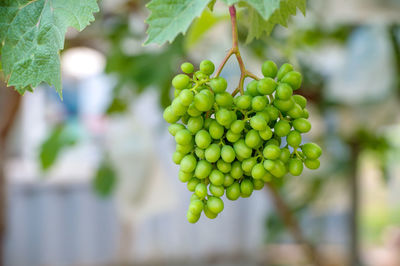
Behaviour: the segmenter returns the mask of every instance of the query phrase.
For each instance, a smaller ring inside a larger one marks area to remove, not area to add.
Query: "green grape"
[[[254,96],[258,96],[259,94],[257,86],[258,88],[258,82],[259,81],[253,80],[247,85],[246,92],[247,94],[254,97]]]
[[[270,182],[272,180],[273,176],[272,174],[267,171],[266,172],[264,176],[263,176],[261,180],[264,182]]]
[[[289,159],[291,154],[290,155],[290,150],[287,148],[283,148],[282,147],[281,152],[279,159],[283,162],[285,163],[288,162]]]
[[[189,207],[189,212],[190,212],[194,214],[200,215],[203,210],[204,206],[204,204],[202,200],[194,200],[190,202]]]
[[[207,201],[207,206],[210,211],[217,214],[221,212],[224,208],[224,204],[222,200],[218,197],[217,197],[211,196],[213,197],[209,197]]]
[[[175,76],[172,81],[172,86],[177,89],[179,90],[183,90],[184,89],[189,85],[190,79],[187,75],[183,74],[179,74]]]
[[[204,73],[200,71],[196,71],[193,76],[198,80],[202,81],[203,80],[207,80],[208,76]],[[199,90],[203,89],[199,87]]]
[[[178,177],[181,182],[185,183],[189,181],[193,176],[193,173],[190,173],[184,172],[180,170],[178,173]]]
[[[217,162],[217,166],[218,170],[219,170],[223,173],[229,173],[231,170],[231,164],[224,161],[225,160],[219,159]]]
[[[195,95],[194,100],[194,106],[195,106],[197,110],[204,112],[205,112],[211,109],[212,107],[213,102],[211,101],[209,96],[203,93],[199,93]]]
[[[271,160],[275,160],[279,158],[281,153],[281,149],[276,145],[268,145],[264,147],[263,154],[264,158]]]
[[[171,124],[168,128],[169,133],[173,136],[175,136],[178,131],[182,129],[186,129],[185,128],[182,124],[173,123],[175,124]]]
[[[243,169],[242,171],[241,163],[238,161],[236,161],[232,163],[231,168],[230,176],[235,179],[240,179],[243,175]]]
[[[203,113],[202,112],[198,110],[195,106],[195,104],[193,101],[189,106],[187,110],[187,112],[190,116],[195,117],[199,116]]]
[[[300,118],[304,116],[303,110],[300,105],[296,103],[287,113],[290,117],[295,119]]]
[[[241,196],[244,197],[249,197],[252,193],[254,189],[254,187],[253,183],[250,179],[246,178],[241,182],[240,187]]]
[[[294,176],[298,176],[302,173],[303,169],[303,163],[300,159],[296,158],[293,158],[289,160],[289,172]]]
[[[254,111],[260,111],[264,110],[268,102],[267,103],[267,98],[264,96],[255,96],[252,100],[251,106]]]
[[[250,126],[254,129],[258,131],[262,131],[266,129],[267,127],[267,123],[263,117],[261,117],[263,116],[258,114],[254,116],[250,119]]]
[[[223,186],[226,187],[228,187],[233,184],[235,180],[229,175],[225,175]]]
[[[213,79],[209,82],[209,85],[215,93],[221,93],[225,92],[225,91],[227,87],[227,82],[224,78],[220,77],[217,77]]]
[[[187,62],[186,62],[181,65],[181,69],[184,73],[189,74],[193,73],[194,69],[194,67],[191,63]]]
[[[270,118],[267,111],[264,109],[263,111],[259,112],[258,111],[256,115],[258,115],[262,117],[268,125],[269,121],[270,123]]]
[[[269,171],[272,171],[275,167],[275,161],[271,160],[265,160],[263,164],[264,168]]]
[[[303,111],[303,118],[309,119],[307,118],[309,118],[309,114],[308,110],[304,108]]]
[[[283,137],[289,134],[291,127],[290,123],[288,121],[284,120],[281,120],[277,122],[274,127],[274,132],[277,136],[282,137]]]
[[[301,95],[293,95],[293,98],[297,104],[299,104],[301,107],[302,108],[304,109],[306,106],[307,102],[306,98]]]
[[[252,149],[248,147],[245,143],[244,139],[241,139],[236,142],[235,142],[233,147],[234,147],[235,154],[245,159],[250,157],[252,153]]]
[[[210,136],[214,139],[218,139],[222,138],[222,137],[224,133],[224,127],[220,125],[217,121],[213,120],[210,125],[209,130]]]
[[[260,190],[264,187],[265,183],[266,182],[261,179],[254,179],[252,180],[253,184],[254,190]]]
[[[316,144],[314,143],[305,143],[301,148],[305,156],[309,159],[317,159],[321,156],[322,152],[321,148]]]
[[[195,170],[197,163],[197,162],[196,158],[192,155],[187,155],[183,157],[180,163],[180,169],[185,172],[192,172]]]
[[[294,130],[289,133],[287,137],[287,143],[294,148],[298,147],[301,143],[301,135],[298,131]]]
[[[245,122],[242,120],[237,120],[232,123],[230,128],[232,132],[238,134],[242,132],[245,126]]]
[[[204,124],[204,120],[202,116],[197,116],[199,117],[193,117],[189,118],[187,125],[187,129],[193,134],[195,134],[202,129]]]
[[[273,61],[269,60],[267,61],[265,61],[262,65],[262,73],[264,76],[265,77],[275,78],[277,74],[278,68],[277,70],[277,66]]]
[[[200,180],[194,177],[190,179],[187,184],[187,187],[189,191],[194,192],[196,187],[200,182]]]
[[[195,153],[198,158],[200,159],[204,159],[205,157],[205,151],[202,149],[198,147],[195,148]]]
[[[278,160],[274,161],[274,168],[270,170],[271,174],[275,176],[276,177],[280,177],[284,176],[287,172],[287,169],[285,165],[282,161]]]
[[[188,222],[192,223],[193,224],[197,222],[200,218],[200,215],[194,214],[192,212],[188,211],[187,214],[187,218]]]
[[[198,147],[202,149],[205,149],[209,147],[211,143],[211,137],[209,133],[205,130],[203,129],[199,131],[198,131],[195,136],[195,142]]]
[[[199,200],[201,199],[196,195],[193,193],[190,198],[190,201]]]
[[[234,161],[235,159],[235,152],[232,146],[228,145],[224,145],[221,150],[221,157],[225,162],[230,163]]]
[[[232,123],[232,119],[230,111],[224,108],[222,108],[216,112],[216,121],[221,125],[226,126]]]
[[[185,106],[189,106],[193,101],[194,97],[193,92],[187,89],[183,90],[182,91],[179,95],[179,97],[181,104]]]
[[[190,118],[191,117],[187,114],[186,114],[182,116],[181,119],[182,123],[186,125],[187,125],[188,122]]]
[[[311,125],[309,121],[304,118],[298,118],[293,121],[293,128],[302,133],[306,133],[310,131],[311,129]]]
[[[178,97],[181,91],[181,90],[174,89],[174,98]]]
[[[193,148],[193,144],[192,142],[186,145],[182,145],[178,144],[176,146],[176,151],[182,153],[182,154],[186,154],[190,152]]]
[[[180,118],[180,116],[176,115],[173,111],[171,106],[169,106],[164,110],[163,115],[163,117],[165,121],[169,123],[173,123],[177,122]]]
[[[240,196],[241,192],[239,183],[235,182],[233,184],[228,187],[227,186],[226,192],[226,196],[229,200],[233,201],[238,199]]]
[[[300,88],[302,81],[302,76],[299,72],[295,71],[290,71],[292,72],[287,73],[281,80],[282,83],[286,83],[290,85],[294,91]]]
[[[271,127],[266,126],[265,130],[261,131],[259,131],[259,133],[260,137],[264,140],[268,140],[271,139],[272,135],[273,137],[273,133],[271,129],[269,128]]]
[[[279,110],[273,106],[272,105],[268,105],[265,110],[265,111],[268,115],[270,120],[272,121],[277,119],[279,116]]]
[[[194,176],[198,178],[199,179],[204,179],[209,176],[212,170],[212,164],[205,160],[200,160],[200,162],[199,160],[195,169]]]
[[[216,186],[212,184],[211,184],[209,188],[211,194],[216,197],[220,197],[224,195],[225,190],[223,186]]]
[[[275,145],[279,147],[280,146],[280,142],[275,138],[275,135],[274,138],[271,139],[267,141],[266,145]]]
[[[219,186],[223,184],[225,175],[220,171],[216,169],[213,169],[209,177],[209,179],[211,183],[217,186]]]
[[[249,131],[248,132],[245,137],[245,143],[248,147],[253,148],[254,148],[260,145],[261,143],[261,138],[259,134],[256,130],[253,129]]]
[[[210,118],[206,118],[204,122],[204,128],[208,130],[211,124],[214,120],[213,119],[209,117]]]
[[[305,166],[310,169],[313,170],[318,169],[320,167],[320,163],[319,159],[306,159],[304,162]]]
[[[252,168],[251,175],[254,179],[263,179],[261,178],[265,175],[266,171],[262,163],[259,163],[257,164]]]
[[[181,129],[183,130],[179,130],[175,135],[175,139],[176,143],[177,143],[181,145],[186,145],[190,143],[192,141],[193,137],[190,131],[186,129]]]
[[[276,90],[276,97],[280,99],[281,100],[289,100],[292,95],[293,91],[289,84],[283,83],[281,83]]]
[[[204,199],[207,195],[207,188],[206,184],[202,183],[198,183],[195,188],[195,191],[196,197],[197,195],[200,199]]]
[[[228,130],[226,134],[226,138],[229,142],[234,143],[236,142],[240,139],[241,135],[242,134],[237,134],[232,132],[232,130]]]
[[[242,95],[240,96],[235,98],[236,100],[236,101],[235,105],[239,108],[243,110],[246,110],[250,108],[251,107],[252,97],[249,95]]]
[[[175,151],[173,154],[172,159],[175,164],[180,164],[180,163],[182,159],[182,158],[186,155],[179,152]]]
[[[218,215],[219,214],[214,213],[208,209],[207,204],[204,209],[204,214],[205,214],[207,218],[211,219],[215,219]]]
[[[206,160],[212,163],[215,163],[220,157],[220,146],[219,148],[218,144],[211,144],[205,151],[205,156]]]
[[[253,168],[257,163],[257,161],[255,157],[253,157],[243,160],[242,164],[241,165],[241,169],[242,167],[243,171],[247,172],[251,172]]]
[[[277,83],[271,78],[267,77],[258,81],[257,88],[258,92],[263,95],[271,95],[275,90],[277,86]]]
[[[276,99],[273,101],[273,105],[278,109],[283,112],[287,112],[288,111],[292,108],[293,108],[294,104],[294,100],[291,98],[288,100],[282,100]]]
[[[201,62],[199,67],[200,69],[200,71],[207,75],[211,75],[214,72],[215,68],[214,64],[209,60],[204,60],[202,61]]]
[[[232,106],[233,102],[233,98],[231,94],[227,92],[223,92],[215,95],[215,101],[220,107],[224,107],[226,108]]]
[[[277,74],[277,78],[279,82],[285,75],[293,70],[293,66],[287,63],[286,63],[282,65],[279,70]]]

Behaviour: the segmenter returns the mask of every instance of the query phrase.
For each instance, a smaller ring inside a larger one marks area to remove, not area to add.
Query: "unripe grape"
[[[294,158],[289,160],[289,170],[290,174],[295,175],[293,176],[298,176],[302,173],[303,169],[303,163],[300,159],[296,158]]]
[[[241,191],[240,192],[240,187],[239,183],[235,182],[233,184],[229,186],[226,190],[226,196],[228,199],[233,201],[238,199],[240,197]]]
[[[293,91],[289,84],[284,83],[280,83],[276,91],[276,97],[280,99],[281,100],[289,100],[292,95]]]
[[[278,70],[277,67],[277,66],[273,61],[269,60],[267,61],[265,61],[262,65],[262,73],[264,76],[265,77],[275,78]]]
[[[198,93],[194,98],[194,106],[195,106],[197,110],[204,112],[209,110],[212,108],[212,104],[214,104],[210,101],[210,97],[207,95],[203,93]]]
[[[267,127],[267,123],[264,118],[260,115],[256,114],[258,115],[253,116],[250,120],[250,126],[254,129],[258,131],[262,131],[266,129]]]
[[[199,117],[193,117],[189,118],[187,126],[187,128],[192,134],[196,134],[197,132],[203,128],[204,120],[202,116],[197,116]]]
[[[175,135],[175,139],[176,143],[180,144],[181,145],[185,145],[189,144],[192,140],[192,135],[190,131],[186,129],[181,129],[183,130],[179,130]]]
[[[196,223],[199,219],[200,218],[200,214],[193,214],[192,212],[188,211],[187,214],[187,218],[188,222],[192,223],[192,224]]]
[[[187,184],[187,187],[189,191],[194,192],[196,187],[200,182],[200,180],[194,177],[190,179]]]
[[[231,125],[230,130],[231,128],[232,132],[238,134],[242,132],[245,126],[245,122],[242,120],[238,120],[234,121]]]
[[[244,110],[249,109],[251,107],[252,97],[248,95],[242,95],[238,97],[235,98],[237,99],[235,104],[236,104],[237,107]]]
[[[281,152],[279,159],[283,162],[285,163],[288,162],[288,161],[290,157],[290,150],[287,148],[283,148],[282,147]]]
[[[275,90],[277,86],[277,83],[271,78],[267,77],[267,78],[260,79],[258,82],[257,87],[258,92],[263,95],[268,95],[272,94]]]
[[[235,154],[245,159],[250,157],[252,153],[252,149],[248,147],[243,139],[238,140],[240,141],[235,142],[233,147],[234,147]]]
[[[180,117],[181,116],[176,115],[173,111],[171,106],[169,106],[164,110],[163,115],[163,117],[166,122],[170,123],[174,123],[178,121]]]
[[[241,182],[240,186],[241,196],[244,197],[249,197],[252,193],[254,189],[254,187],[253,183],[250,179],[246,178]]]
[[[259,94],[257,87],[258,81],[254,80],[250,82],[247,86],[246,91],[245,93],[249,95],[255,97],[253,96],[258,96]]]
[[[168,126],[168,130],[171,135],[174,136],[175,136],[178,131],[182,129],[186,129],[185,128],[182,124],[173,123],[175,124],[170,124],[172,125]]]
[[[295,103],[294,105],[287,113],[290,117],[295,119],[300,118],[304,116],[303,110],[299,104]]]
[[[188,85],[190,81],[190,79],[187,75],[183,74],[178,74],[173,78],[172,83],[173,87],[179,90],[181,90],[185,89]]]
[[[234,182],[235,180],[229,175],[225,175],[224,182],[223,186],[226,187],[227,187],[231,186]]]
[[[202,149],[198,147],[195,148],[195,153],[198,158],[200,159],[204,159],[205,157],[205,151]]]
[[[215,119],[213,119],[209,117],[205,119],[204,124],[204,128],[208,130],[211,124],[214,120]]]
[[[186,154],[190,152],[193,148],[193,144],[192,142],[186,145],[183,145],[177,144],[176,149],[176,151],[182,153],[182,154]]]
[[[214,197],[209,197],[207,201],[207,206],[210,211],[217,214],[221,212],[224,208],[224,204],[222,200],[218,197],[216,197],[212,196]]]
[[[265,110],[265,111],[268,115],[271,121],[275,120],[279,117],[279,113],[278,109],[271,105],[268,105]]]
[[[287,137],[287,143],[294,148],[298,147],[301,143],[301,135],[298,131],[294,130],[289,133]]]
[[[282,65],[279,70],[277,74],[277,78],[279,82],[285,75],[293,70],[293,66],[287,63],[286,63]]]
[[[226,162],[221,159],[220,158],[217,162],[217,166],[218,170],[219,170],[223,173],[225,173],[225,174],[230,172],[231,168],[231,164]]]
[[[306,98],[301,95],[293,95],[293,98],[297,104],[299,104],[301,107],[302,108],[304,109],[306,106],[307,102]]]
[[[200,71],[196,71],[193,76],[198,80],[206,80],[208,77],[209,76],[204,73]],[[202,88],[199,88],[199,90],[202,90]]]
[[[181,65],[181,69],[184,73],[189,74],[193,73],[194,69],[194,67],[191,63],[187,62],[186,62]]]
[[[194,214],[200,215],[203,210],[204,206],[204,205],[203,201],[199,200],[193,200],[195,201],[191,201],[189,205],[189,212],[190,212]]]
[[[223,92],[215,95],[215,102],[221,107],[228,107],[232,106],[233,102],[233,98],[231,94],[227,92]]]
[[[309,114],[308,110],[304,108],[303,111],[303,118],[308,119],[309,118]]]
[[[180,170],[178,173],[178,177],[181,182],[185,183],[189,181],[193,176],[193,173],[190,173],[184,172]]]
[[[274,127],[274,132],[277,136],[282,137],[286,136],[290,132],[291,126],[289,122],[285,120],[281,120],[277,122]]]
[[[273,176],[272,174],[267,171],[266,171],[265,175],[262,177],[262,181],[265,182],[270,182],[272,180]]]
[[[212,164],[205,160],[200,160],[197,164],[196,168],[195,169],[194,175],[199,179],[204,179],[209,176],[212,170]]]
[[[185,89],[186,90],[182,90],[182,91],[179,95],[179,97],[181,104],[185,106],[189,106],[193,101],[194,96],[192,91]]]
[[[262,163],[259,163],[255,165],[252,169],[251,174],[254,179],[263,179],[261,178],[265,175],[266,171]]]
[[[281,80],[282,83],[286,83],[290,85],[294,91],[300,88],[302,81],[302,76],[299,72],[295,71],[290,71],[292,72],[287,73]]]
[[[298,118],[293,121],[293,127],[298,131],[302,133],[306,133],[311,130],[311,125],[309,121],[304,118]]]
[[[228,130],[226,134],[226,138],[229,142],[234,143],[236,142],[240,139],[241,135],[242,134],[237,134],[232,132],[232,130]]]
[[[251,105],[253,110],[256,111],[260,111],[264,110],[267,104],[267,100],[265,96],[255,96],[252,100],[252,105]]]
[[[242,167],[243,171],[247,172],[251,172],[253,168],[257,163],[257,161],[255,157],[250,157],[250,158],[243,160],[242,164],[241,165],[241,169]]]
[[[207,186],[203,183],[199,183],[196,186],[195,191],[196,197],[197,195],[200,199],[204,199],[207,195]]]
[[[224,133],[224,127],[220,125],[217,121],[213,120],[210,125],[209,130],[210,136],[214,139],[218,139],[222,138],[222,137]]]
[[[221,156],[224,161],[228,163],[230,163],[234,161],[235,157],[235,152],[232,146],[228,145],[224,145],[221,150]]]
[[[252,182],[253,182],[254,190],[260,190],[264,187],[265,183],[266,182],[261,179],[253,179]]]
[[[202,149],[205,149],[209,147],[211,143],[211,137],[209,133],[205,130],[203,129],[199,131],[198,131],[195,136],[195,142],[198,147]],[[177,135],[179,133],[178,131]]]
[[[195,117],[199,116],[203,113],[202,112],[198,110],[195,106],[195,104],[193,101],[189,106],[187,110],[187,112],[190,116]]]
[[[264,147],[263,154],[264,158],[271,160],[275,160],[279,158],[281,153],[281,151],[279,147],[275,145],[268,145]]]
[[[243,175],[243,171],[241,165],[242,164],[238,161],[236,161],[232,163],[231,168],[230,176],[235,179],[238,179],[242,177]]]
[[[220,93],[225,92],[225,91],[227,87],[227,82],[224,78],[220,77],[215,77],[217,78],[213,78],[209,83],[209,85],[215,93]]]
[[[216,169],[213,169],[209,177],[209,179],[211,183],[217,186],[219,186],[223,184],[225,175],[220,171]]]
[[[214,219],[219,215],[213,212],[208,209],[207,205],[205,205],[204,210],[204,214],[205,214],[207,218],[212,219]]]
[[[187,155],[181,160],[180,165],[180,169],[185,172],[193,172],[195,170],[197,163],[197,162],[196,158],[192,155]]]
[[[181,91],[181,90],[174,89],[174,98],[177,98],[179,95]]]
[[[305,143],[301,148],[305,156],[309,159],[317,159],[321,156],[322,152],[321,148],[316,144],[314,143]]]
[[[288,171],[285,165],[282,161],[278,160],[274,161],[274,168],[269,172],[276,177],[280,177],[284,176],[287,172]]]
[[[184,114],[181,118],[182,123],[185,125],[187,125],[188,122],[191,116],[187,114]]]
[[[257,112],[257,115],[261,116],[265,121],[267,124],[270,122],[270,118],[267,111],[266,110],[265,108],[263,111],[259,112]]]
[[[294,104],[294,99],[293,101],[291,97],[289,100],[282,100],[276,99],[273,101],[273,105],[278,109],[283,112],[287,112],[288,111],[292,108],[293,108]]]
[[[193,193],[190,198],[190,201],[199,200],[201,199],[196,195]]]
[[[215,196],[216,197],[220,197],[224,195],[225,190],[223,186],[216,186],[212,184],[211,184],[209,188],[211,194]]]
[[[268,171],[270,172],[271,171],[275,168],[275,161],[271,160],[265,160],[263,164],[264,168]]]
[[[203,60],[203,62],[202,60],[200,64],[199,68],[200,66],[200,71],[207,75],[211,75],[214,72],[215,68],[214,64],[209,60]]]
[[[271,139],[267,141],[266,145],[275,145],[279,147],[280,145],[280,141],[279,142],[276,138],[277,136],[274,135],[274,138]],[[278,138],[280,139],[280,137],[278,137]]]
[[[318,169],[320,167],[320,163],[319,159],[306,159],[304,162],[305,166],[310,169],[313,170]]]
[[[212,163],[216,162],[220,157],[220,147],[216,144],[211,144],[205,151],[205,156],[206,160]]]
[[[268,140],[271,139],[272,135],[273,137],[273,133],[271,129],[269,129],[271,128],[267,126],[265,129],[266,130],[260,131],[259,132],[260,137],[264,140]]]
[[[175,151],[173,154],[172,159],[175,164],[179,164],[180,163],[182,159],[185,155],[179,152]]]
[[[224,126],[229,125],[232,121],[231,112],[226,109],[222,108],[216,112],[216,119],[218,123]]]
[[[261,144],[261,138],[259,134],[256,130],[253,129],[249,131],[248,132],[245,137],[245,143],[248,147],[253,148],[254,148]]]

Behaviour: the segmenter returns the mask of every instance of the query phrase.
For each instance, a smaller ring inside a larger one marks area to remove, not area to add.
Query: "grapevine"
[[[299,176],[305,166],[310,169],[317,169],[320,165],[321,148],[315,143],[302,143],[302,134],[311,131],[311,125],[308,120],[309,114],[306,108],[307,100],[303,96],[292,93],[300,88],[303,76],[293,69],[292,65],[286,63],[279,67],[272,61],[268,60],[263,63],[261,69],[264,78],[259,78],[245,68],[238,45],[236,15],[235,6],[230,6],[233,42],[232,47],[216,71],[213,63],[207,59],[201,62],[197,71],[191,63],[187,62],[181,65],[182,74],[173,77],[174,98],[170,106],[165,109],[163,117],[171,125],[167,128],[176,141],[176,150],[173,155],[173,161],[180,165],[179,180],[187,184],[188,190],[192,192],[187,217],[189,222],[196,223],[203,212],[207,218],[214,219],[224,210],[223,194],[229,201],[250,197],[254,190],[261,190],[265,184],[284,177],[288,173],[294,176]],[[233,54],[237,58],[241,73],[238,86],[231,94],[226,91],[228,83],[220,74],[227,61]],[[244,81],[247,77],[252,79],[244,90]]]

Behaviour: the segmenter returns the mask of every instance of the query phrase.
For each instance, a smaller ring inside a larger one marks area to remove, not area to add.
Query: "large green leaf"
[[[93,13],[98,11],[98,6],[96,0],[2,0],[0,3],[0,29],[1,53],[2,67],[9,86],[15,86],[16,90],[22,94],[27,90],[31,90],[36,87],[42,82],[46,82],[55,87],[60,96],[62,91],[59,52],[64,46],[65,34],[68,27],[73,27],[80,31],[84,29],[94,18]]]
[[[183,33],[184,34],[194,19],[199,16],[211,0],[152,0],[147,6],[151,13],[151,14],[146,21],[149,25],[148,32],[148,38],[145,42],[145,44],[156,43],[160,45],[166,42],[172,42],[179,33]]]

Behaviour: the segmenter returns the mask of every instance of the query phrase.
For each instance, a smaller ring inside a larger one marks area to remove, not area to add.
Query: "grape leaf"
[[[17,91],[22,94],[27,90],[31,91],[42,82],[46,82],[50,85],[53,85],[61,98],[62,96],[62,88],[59,52],[63,49],[64,45],[65,35],[67,28],[71,26],[80,31],[84,29],[88,24],[94,20],[93,13],[99,10],[96,0],[20,0],[2,0],[0,3],[0,43],[2,67],[9,86],[14,86]]]
[[[161,45],[166,42],[172,42],[179,33],[183,33],[184,34],[194,19],[199,16],[211,0],[152,0],[146,7],[152,12],[145,22],[149,24],[149,27],[147,31],[148,37],[144,44],[155,43]]]
[[[92,182],[93,188],[97,195],[101,197],[105,197],[110,195],[113,191],[117,181],[117,177],[115,171],[110,162],[106,161],[103,161],[100,165]]]

